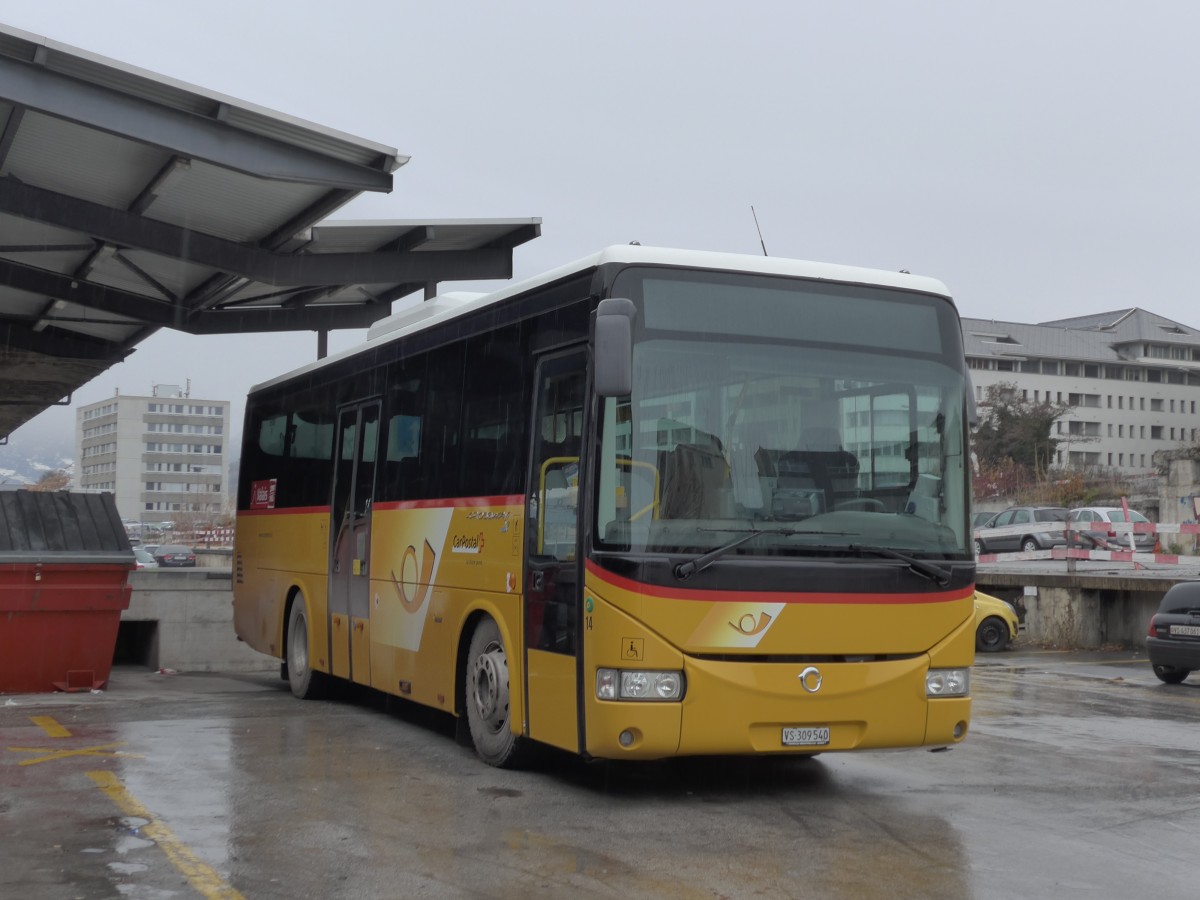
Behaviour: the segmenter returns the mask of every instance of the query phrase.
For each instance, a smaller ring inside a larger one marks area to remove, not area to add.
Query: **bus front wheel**
[[[324,683],[324,674],[313,670],[310,665],[309,650],[309,631],[303,595],[298,594],[294,599],[289,618],[286,668],[289,683],[292,693],[297,697],[303,699],[314,699],[321,696]]]
[[[473,745],[481,759],[493,766],[507,768],[517,766],[523,756],[524,745],[521,738],[512,730],[510,718],[510,686],[507,656],[499,628],[492,618],[484,618],[477,625],[472,635],[464,668],[465,702],[469,729]]]

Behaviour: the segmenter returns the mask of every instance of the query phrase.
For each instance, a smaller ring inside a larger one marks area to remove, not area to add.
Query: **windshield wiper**
[[[703,554],[689,561],[676,565],[673,571],[677,579],[683,580],[706,568],[722,556],[753,539],[762,535],[792,536],[799,535],[832,535],[851,536],[855,534],[850,532],[838,532],[792,529],[747,529],[748,533],[728,543]],[[698,529],[705,530],[731,532],[737,529]]]
[[[851,544],[846,548],[851,551],[866,554],[873,554],[902,561],[907,564],[911,571],[935,581],[939,586],[946,587],[950,582],[952,573],[934,564],[887,547]]]

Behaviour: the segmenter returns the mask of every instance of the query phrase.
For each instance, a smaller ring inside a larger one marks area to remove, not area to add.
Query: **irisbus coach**
[[[238,491],[234,589],[236,633],[255,649],[277,657],[295,695],[308,698],[339,678],[451,713],[486,763],[514,766],[536,742],[592,758],[649,759],[679,755],[780,754],[952,745],[967,736],[974,643],[973,564],[967,427],[973,409],[957,311],[941,282],[912,275],[772,258],[660,249],[622,245],[490,295],[446,294],[378,322],[362,345],[259,385],[248,395]]]

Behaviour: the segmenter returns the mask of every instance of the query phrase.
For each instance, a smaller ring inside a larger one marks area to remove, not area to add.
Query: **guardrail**
[[[1063,533],[1067,545],[1036,551],[987,552],[977,555],[977,562],[1061,559],[1066,560],[1091,560],[1139,563],[1178,564],[1182,561],[1180,555],[1155,552],[1140,552],[1132,547],[1128,550],[1120,549],[1121,538],[1128,535],[1128,542],[1132,544],[1134,534],[1173,535],[1200,535],[1200,523],[1093,523],[1052,522],[1048,523],[1029,523],[988,530],[990,536],[1024,536],[1036,533]],[[1094,541],[1092,547],[1081,546],[1090,538]],[[1183,557],[1185,561],[1194,562],[1195,557]],[[1074,538],[1080,534],[1087,534],[1089,538]],[[1156,540],[1156,552],[1161,541]]]

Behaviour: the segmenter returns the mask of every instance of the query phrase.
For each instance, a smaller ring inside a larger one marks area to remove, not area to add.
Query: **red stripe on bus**
[[[522,494],[510,495],[406,501],[388,501],[376,503],[373,508],[386,510],[405,509],[461,508],[489,507],[522,505],[524,498]]]
[[[477,508],[503,506],[521,506],[524,499],[522,494],[513,495],[408,501],[388,501],[374,504],[372,508],[385,510],[406,509],[449,508]],[[237,511],[239,516],[249,516],[291,514],[329,513],[330,506],[312,506],[264,509],[245,509]]]
[[[733,591],[682,589],[650,585],[622,577],[602,569],[590,559],[585,565],[589,573],[618,589],[645,594],[663,599],[718,602],[792,603],[797,604],[915,604],[956,601],[971,596],[974,591],[973,585],[954,591],[919,593],[811,593],[768,591]]]
[[[291,514],[328,514],[331,508],[327,506],[316,506],[281,508],[253,509],[242,509],[237,512],[239,517],[246,516],[274,515]]]

